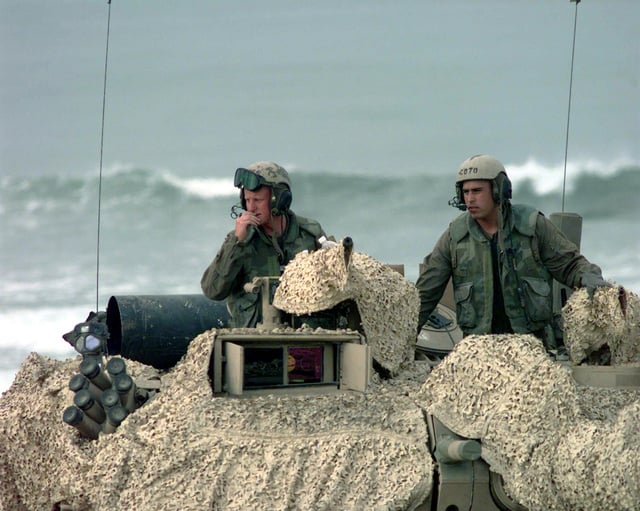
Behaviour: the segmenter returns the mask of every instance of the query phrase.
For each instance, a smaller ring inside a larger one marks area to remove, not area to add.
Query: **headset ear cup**
[[[292,195],[290,191],[286,188],[282,189],[274,189],[272,193],[271,200],[271,211],[272,215],[276,216],[284,214],[289,208],[291,204],[292,200]]]
[[[289,209],[292,202],[292,193],[286,188],[280,195],[277,206],[280,211],[284,213]]]
[[[505,201],[510,200],[512,197],[512,188],[510,180],[505,176],[503,187],[503,196]]]
[[[494,180],[492,184],[492,193],[493,199],[496,204],[501,204],[502,202],[502,191],[500,190],[500,186],[497,180]]]
[[[462,190],[462,183],[460,183],[455,186],[456,192],[456,196],[458,203],[457,207],[461,210],[466,210],[466,206],[464,202],[464,198]]]
[[[240,189],[240,195],[239,193],[240,199],[240,201],[242,209],[246,210],[246,201],[244,197],[244,194],[243,189]]]
[[[507,176],[503,175],[501,180],[494,180],[492,190],[493,188],[493,198],[496,204],[500,204],[510,200],[512,197],[512,188],[511,183]]]
[[[503,180],[502,178],[501,183],[500,198],[501,202],[506,202],[510,200],[512,196],[512,190],[511,183],[507,176],[503,174]]]

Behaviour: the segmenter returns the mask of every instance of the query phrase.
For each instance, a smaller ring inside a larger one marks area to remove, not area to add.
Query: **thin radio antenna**
[[[106,96],[109,44],[110,26],[111,0],[108,0],[108,12],[107,23],[106,44],[104,68],[103,94],[102,103],[101,129],[100,144],[99,173],[98,196],[97,221],[96,261],[96,313],[99,309],[99,285],[100,263],[100,241],[101,219],[102,178],[103,172],[103,159],[104,137],[105,116],[106,106]]]
[[[565,145],[564,164],[563,178],[562,201],[562,207],[561,211],[565,212],[565,202],[566,186],[567,170],[568,148],[570,125],[571,102],[572,96],[573,68],[574,69],[575,44],[576,40],[577,23],[578,5],[581,0],[569,0],[576,4],[575,11],[572,48],[571,59],[568,105],[566,127]]]

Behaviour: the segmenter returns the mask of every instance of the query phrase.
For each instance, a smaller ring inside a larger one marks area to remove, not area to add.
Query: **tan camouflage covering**
[[[264,178],[268,184],[272,185],[285,184],[291,191],[291,184],[289,176],[286,170],[281,166],[274,162],[268,161],[262,161],[253,163],[247,167],[247,169]]]

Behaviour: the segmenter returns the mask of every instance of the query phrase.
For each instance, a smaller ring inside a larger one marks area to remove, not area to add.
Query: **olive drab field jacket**
[[[284,236],[279,240],[284,256],[284,261],[279,261],[278,252],[270,237],[261,230],[251,225],[246,239],[240,242],[233,231],[228,234],[215,258],[203,275],[201,281],[202,290],[207,297],[214,300],[227,300],[227,305],[231,318],[231,327],[254,327],[261,319],[260,295],[244,291],[244,284],[252,281],[254,277],[280,276],[283,268],[299,252],[306,250],[313,251],[318,247],[316,239],[326,234],[317,221],[298,216],[290,211]]]
[[[561,283],[572,288],[579,286],[583,275],[587,273],[601,274],[600,268],[583,257],[576,246],[565,237],[557,227],[536,209],[522,205],[512,205],[507,211],[498,236],[499,271],[505,310],[514,333],[533,333],[542,329],[553,321],[552,279],[556,279]],[[491,334],[493,299],[493,285],[491,241],[468,212],[457,216],[439,239],[432,252],[424,260],[425,266],[416,284],[421,298],[419,325],[423,325],[439,301],[450,278],[452,279],[458,324],[465,334]]]

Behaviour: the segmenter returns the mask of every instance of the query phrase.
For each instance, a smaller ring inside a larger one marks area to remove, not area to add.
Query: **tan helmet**
[[[247,169],[262,177],[267,185],[275,186],[276,185],[285,185],[291,191],[291,184],[289,176],[286,170],[281,166],[274,162],[266,161],[261,161],[253,163],[247,167]]]
[[[501,172],[506,174],[506,170],[500,161],[493,157],[488,155],[475,155],[465,160],[460,166],[457,172],[456,179],[456,183],[471,180],[494,180]]]
[[[492,156],[481,154],[466,159],[459,167],[456,174],[456,196],[449,204],[466,211],[462,190],[462,182],[472,180],[488,180],[492,182],[493,198],[496,204],[501,204],[510,200],[512,193],[511,183],[506,173],[505,168],[501,162]]]
[[[237,168],[234,180],[234,185],[240,188],[240,198],[243,209],[247,209],[244,197],[244,188],[252,191],[262,186],[266,186],[271,188],[271,196],[270,205],[271,213],[275,216],[284,214],[289,208],[292,201],[291,184],[289,176],[286,170],[281,166],[274,162],[266,161],[260,161],[252,164],[245,168]]]

